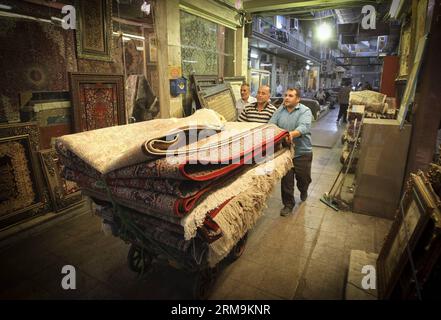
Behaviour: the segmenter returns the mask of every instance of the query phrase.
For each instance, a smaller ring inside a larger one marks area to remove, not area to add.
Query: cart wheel
[[[194,299],[201,300],[206,300],[215,282],[218,272],[218,266],[212,268],[208,268],[203,270],[199,273],[196,276],[195,282],[193,286],[193,295]]]
[[[131,270],[139,274],[144,273],[149,270],[152,264],[152,260],[153,260],[152,256],[145,250],[134,245],[131,245],[130,249],[129,250],[127,260],[128,258],[128,265],[130,269]]]
[[[243,238],[239,240],[237,244],[234,246],[229,255],[229,257],[230,261],[234,261],[238,259],[243,253],[245,249],[248,235],[248,233],[246,233],[243,237]]]

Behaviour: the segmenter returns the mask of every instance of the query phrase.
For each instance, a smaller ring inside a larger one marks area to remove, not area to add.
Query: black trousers
[[[294,207],[295,203],[294,192],[294,178],[297,183],[297,187],[300,192],[306,192],[312,180],[311,177],[311,167],[313,156],[312,151],[311,153],[300,156],[293,159],[294,165],[282,179],[281,182],[281,188],[282,202],[284,206],[290,207]]]
[[[338,116],[337,121],[339,121],[343,116],[343,121],[346,122],[346,118],[347,114],[348,104],[342,104],[344,103],[340,104]]]

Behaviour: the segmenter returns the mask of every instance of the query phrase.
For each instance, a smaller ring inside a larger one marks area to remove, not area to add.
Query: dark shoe
[[[281,216],[287,216],[292,212],[293,208],[293,207],[284,206],[281,210],[280,213]]]
[[[303,193],[302,191],[300,197],[301,201],[306,201],[308,196],[307,190],[306,192],[305,190]]]

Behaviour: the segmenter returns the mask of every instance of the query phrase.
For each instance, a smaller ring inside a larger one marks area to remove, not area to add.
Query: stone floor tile
[[[295,225],[290,231],[288,239],[292,239],[294,241],[304,243],[308,242],[312,242],[316,240],[318,235],[318,231],[316,228],[312,228],[302,225],[298,224],[300,225]]]
[[[215,284],[208,297],[209,300],[223,300],[228,299],[229,295],[235,291],[237,291],[240,286],[238,284],[237,280],[227,277],[221,277],[217,279]]]
[[[53,295],[48,291],[41,287],[41,285],[29,279],[22,279],[21,281],[15,278],[16,282],[12,287],[9,288],[2,285],[0,289],[0,300],[35,300],[33,299],[41,300],[45,300],[54,299]]]
[[[235,262],[228,275],[233,279],[240,281],[242,283],[247,284],[252,286],[259,282],[263,277],[265,273],[265,269],[263,264],[256,263],[243,257]]]
[[[283,268],[281,269],[277,269],[270,273],[271,269],[267,270],[270,272],[266,272],[258,286],[262,290],[283,298],[287,299],[291,299],[294,295],[300,279],[300,273],[294,272],[288,269]]]
[[[266,243],[262,242],[260,244],[252,248],[246,248],[245,251],[240,259],[244,258],[258,264],[263,264],[267,263],[269,257],[273,256],[276,252],[280,251],[280,249],[276,249],[273,247],[266,245]]]
[[[316,246],[328,246],[335,249],[339,249],[345,246],[345,234],[342,232],[337,228],[332,232],[328,231],[322,227],[318,235],[317,242]]]
[[[272,297],[272,300],[276,300],[278,297],[259,289],[255,286],[251,286],[247,284],[241,283],[241,281],[237,282],[235,287],[231,290],[226,298],[226,300],[252,300],[270,296]]]
[[[107,285],[103,284],[99,284],[87,294],[86,293],[85,299],[89,299],[110,300],[120,300],[124,298],[121,296],[112,289],[107,286]]]

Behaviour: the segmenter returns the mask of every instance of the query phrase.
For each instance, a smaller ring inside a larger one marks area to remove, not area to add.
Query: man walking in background
[[[311,167],[313,156],[310,130],[312,121],[312,114],[311,110],[300,102],[301,97],[300,90],[295,88],[288,88],[285,94],[284,102],[274,114],[269,122],[275,124],[281,128],[289,131],[289,141],[295,145],[295,153],[293,161],[294,165],[282,179],[281,186],[282,201],[284,206],[279,215],[286,216],[291,213],[295,205],[294,190],[294,178],[297,182],[297,187],[300,192],[300,197],[301,201],[306,201],[308,194],[308,188],[311,182]]]
[[[350,86],[346,81],[341,88],[338,95],[339,111],[337,119],[337,123],[339,123],[340,119],[343,118],[343,123],[346,123],[347,112],[349,101],[349,95],[351,90]]]
[[[276,93],[276,97],[283,97],[283,87],[279,81],[277,82]]]

